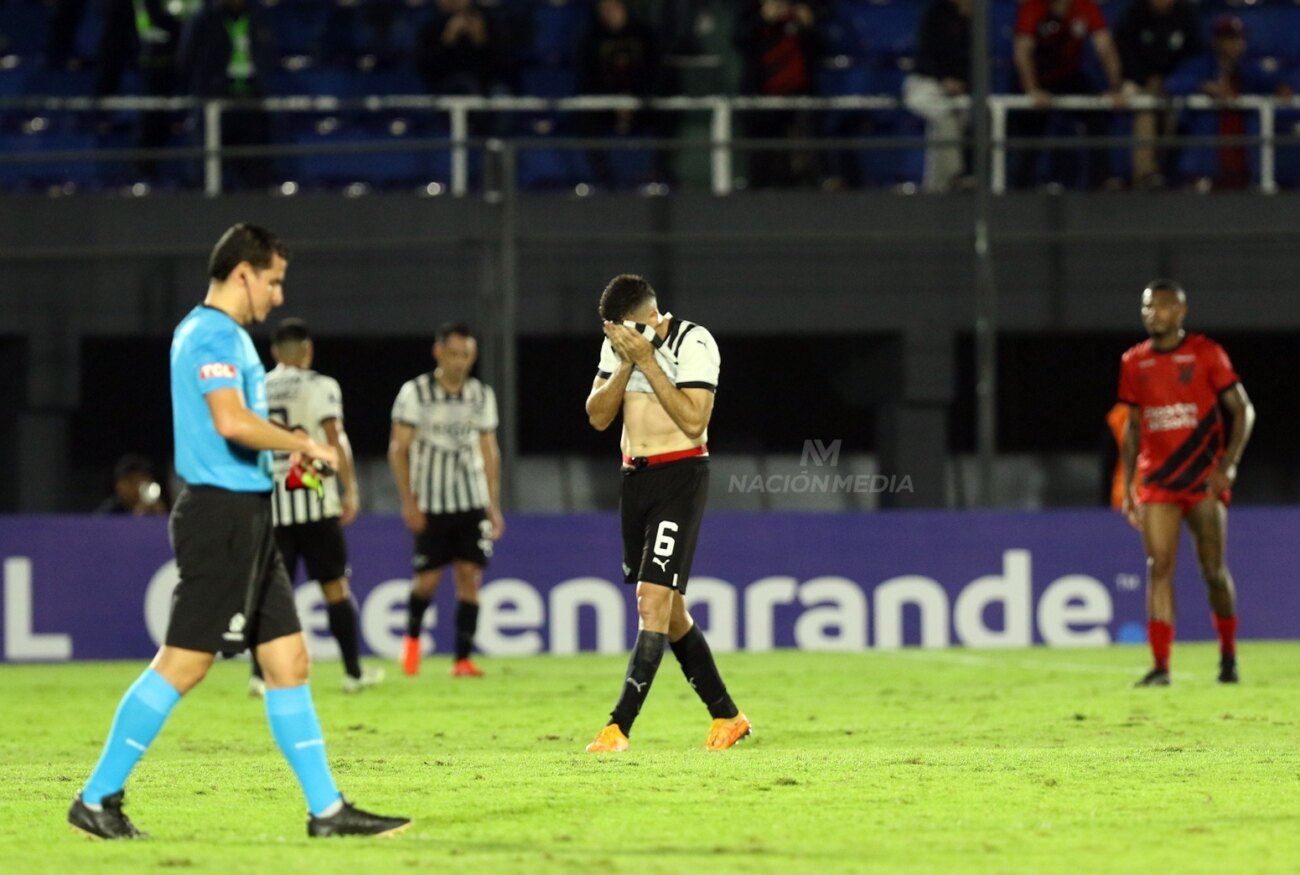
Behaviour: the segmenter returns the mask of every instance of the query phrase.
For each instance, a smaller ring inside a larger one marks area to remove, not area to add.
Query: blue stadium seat
[[[862,64],[856,64],[841,68],[823,67],[818,73],[818,80],[821,94],[828,97],[841,96],[870,95],[873,81],[872,71]]]
[[[565,66],[572,63],[579,36],[587,26],[592,13],[591,0],[535,0],[532,17],[532,58],[535,63],[551,66]]]
[[[264,13],[268,25],[275,37],[275,47],[282,55],[310,55],[317,48],[324,26],[326,16],[330,11],[330,4],[321,0],[277,0],[264,5]]]
[[[1231,13],[1241,18],[1245,25],[1245,33],[1249,55],[1258,58],[1276,58],[1289,66],[1300,64],[1300,7],[1290,2],[1265,5],[1247,6],[1235,9]]]
[[[89,70],[78,70],[74,71],[55,69],[40,68],[30,71],[25,84],[25,92],[30,95],[53,96],[92,96],[94,91],[94,74]]]
[[[521,73],[522,92],[526,95],[540,97],[564,97],[576,95],[577,87],[576,75],[573,70],[553,67],[527,67]]]
[[[14,54],[26,57],[37,57],[44,51],[47,39],[49,17],[49,7],[40,0],[0,0],[0,54]]]
[[[0,187],[13,191],[40,191],[53,186],[71,183],[83,189],[98,188],[99,176],[97,161],[59,161],[27,164],[0,164]],[[88,134],[74,133],[53,129],[38,132],[0,137],[0,152],[7,153],[29,152],[49,153],[59,151],[88,150],[96,148],[95,138]]]
[[[581,182],[590,182],[592,175],[583,150],[571,149],[528,148],[519,150],[517,166],[518,173],[517,180],[521,190],[544,190],[571,189]],[[534,138],[534,143],[543,138]]]
[[[420,151],[385,152],[296,155],[288,175],[307,188],[333,186],[362,181],[376,188],[412,187],[433,180],[433,166],[427,153]],[[350,128],[325,134],[299,132],[290,139],[295,145],[356,144],[391,142],[400,139],[359,128]]]

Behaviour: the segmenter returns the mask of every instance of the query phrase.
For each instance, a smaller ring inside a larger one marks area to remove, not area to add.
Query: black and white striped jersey
[[[302,427],[316,443],[327,444],[327,437],[322,424],[333,418],[342,427],[343,413],[340,387],[336,380],[312,370],[279,364],[266,375],[269,420],[290,428]],[[273,472],[275,483],[273,498],[273,523],[278,526],[310,522],[341,516],[338,477],[325,477],[323,498],[308,489],[289,491],[283,485],[289,469],[289,453],[278,453],[273,456]]]
[[[656,360],[667,377],[678,388],[703,388],[716,392],[720,369],[720,351],[711,333],[701,325],[667,315],[672,320],[663,342],[655,351]],[[606,337],[602,345],[597,375],[607,379],[617,366],[619,357]],[[654,392],[648,380],[638,368],[633,370],[625,391],[648,393]]]
[[[493,389],[475,378],[469,378],[457,394],[448,393],[430,372],[404,383],[392,408],[392,422],[413,426],[416,432],[409,453],[410,483],[420,509],[427,513],[448,513],[486,508],[490,500],[480,440],[482,432],[495,432],[498,426],[498,411]]]

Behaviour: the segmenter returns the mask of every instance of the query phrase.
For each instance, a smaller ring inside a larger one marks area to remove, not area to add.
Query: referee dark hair
[[[265,707],[272,734],[302,787],[309,809],[308,836],[393,834],[408,827],[410,820],[373,815],[353,807],[339,794],[326,759],[323,736],[308,684],[309,659],[289,579],[272,535],[270,452],[287,451],[307,462],[318,460],[337,468],[338,453],[305,435],[269,423],[265,371],[244,326],[265,320],[271,309],[282,303],[287,250],[267,230],[243,223],[226,231],[212,252],[208,295],[176,326],[171,349],[171,388],[176,470],[186,484],[173,509],[169,529],[180,572],[163,647],[121,700],[97,766],[68,811],[71,826],[98,839],[129,839],[143,836],[123,811],[125,780],[164,725],[175,704],[204,678],[218,653],[238,653],[253,646],[266,675]]]

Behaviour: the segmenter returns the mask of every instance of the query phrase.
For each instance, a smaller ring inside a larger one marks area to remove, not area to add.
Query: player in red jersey
[[[1238,464],[1254,424],[1255,411],[1223,348],[1203,335],[1186,333],[1183,326],[1187,311],[1185,291],[1176,281],[1156,279],[1143,290],[1141,314],[1150,339],[1129,349],[1122,357],[1118,399],[1131,410],[1122,453],[1125,488],[1122,512],[1142,535],[1148,570],[1148,636],[1155,664],[1137,686],[1164,686],[1170,683],[1169,656],[1175,629],[1174,570],[1182,519],[1187,520],[1208,594],[1220,646],[1219,683],[1237,683],[1235,641],[1237,624],[1234,583],[1225,562],[1227,508]]]

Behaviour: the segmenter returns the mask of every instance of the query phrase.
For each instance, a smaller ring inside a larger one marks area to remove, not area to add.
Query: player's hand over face
[[[1122,504],[1122,512],[1127,521],[1137,530],[1141,532],[1141,505],[1137,502],[1134,489],[1130,487],[1125,492]]]
[[[617,354],[626,361],[636,364],[640,364],[653,358],[654,348],[645,338],[635,331],[619,324],[606,323],[605,332]]]
[[[423,532],[427,524],[426,516],[419,508],[416,501],[413,497],[408,500],[404,500],[402,506],[402,514],[405,525],[412,534],[419,534]]]

